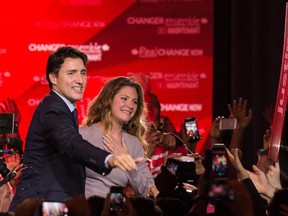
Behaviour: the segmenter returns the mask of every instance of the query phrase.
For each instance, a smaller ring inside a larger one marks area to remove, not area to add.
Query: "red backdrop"
[[[48,54],[62,45],[72,45],[89,54],[90,63],[88,67],[89,79],[84,99],[78,103],[80,122],[86,112],[87,104],[96,95],[106,79],[118,75],[127,75],[144,74],[150,76],[150,85],[151,91],[158,95],[161,105],[162,115],[169,116],[175,126],[179,130],[184,118],[196,115],[202,139],[198,144],[197,151],[201,151],[210,129],[212,112],[212,95],[213,73],[212,69],[213,57],[213,0],[123,0],[119,1],[111,0],[44,0],[42,1],[27,1],[23,2],[5,1],[1,3],[0,23],[1,29],[0,52],[0,101],[4,101],[8,96],[16,101],[21,115],[20,132],[24,141],[33,112],[39,101],[49,91],[45,77],[45,68]]]

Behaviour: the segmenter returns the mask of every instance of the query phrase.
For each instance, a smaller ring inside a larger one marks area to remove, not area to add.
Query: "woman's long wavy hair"
[[[139,138],[146,153],[147,147],[147,142],[145,141],[145,137],[147,129],[147,120],[146,122],[147,110],[146,105],[144,101],[144,96],[142,88],[133,78],[120,76],[107,81],[103,87],[100,92],[91,102],[88,108],[86,117],[82,120],[82,125],[90,126],[95,123],[100,122],[104,125],[104,132],[106,133],[112,129],[112,122],[111,118],[112,112],[111,113],[113,98],[123,87],[128,86],[135,88],[138,96],[138,104],[137,109],[133,117],[130,121],[123,125],[123,128],[126,132]]]

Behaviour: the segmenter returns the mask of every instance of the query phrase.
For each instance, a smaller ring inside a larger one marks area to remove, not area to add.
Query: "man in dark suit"
[[[84,194],[85,176],[85,166],[103,175],[108,174],[114,166],[126,171],[136,170],[136,165],[141,159],[133,159],[128,154],[114,155],[94,146],[82,138],[78,131],[78,127],[77,116],[74,111],[76,101],[81,100],[83,96],[87,81],[87,72],[86,68],[88,59],[86,55],[75,48],[69,47],[61,47],[55,52],[50,54],[47,64],[46,71],[46,77],[51,90],[49,94],[45,96],[36,109],[31,122],[26,139],[26,143],[23,162],[24,166],[20,180],[17,185],[15,195],[10,206],[9,211],[14,212],[17,205],[25,199],[30,198],[38,198],[49,201],[55,201],[62,202],[73,195]]]

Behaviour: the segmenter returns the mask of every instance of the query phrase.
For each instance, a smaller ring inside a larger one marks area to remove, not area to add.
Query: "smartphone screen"
[[[186,118],[184,122],[186,134],[194,140],[200,140],[200,135],[198,130],[197,119],[194,117],[189,117],[191,118]]]
[[[174,161],[176,160],[169,158],[168,159],[166,163],[166,167],[169,172],[173,175],[176,175],[178,168],[179,164]]]
[[[110,211],[122,211],[123,209],[124,200],[123,189],[122,187],[114,186],[113,185],[110,189]]]
[[[234,130],[236,128],[237,124],[237,120],[236,118],[233,118],[229,119],[221,119],[219,123],[219,129],[222,130]]]
[[[67,216],[68,214],[68,210],[67,206],[63,203],[59,202],[46,202],[46,201],[42,203],[42,216],[51,216],[49,215],[58,216]]]
[[[212,169],[213,179],[225,179],[228,177],[227,166],[227,153],[224,144],[214,144],[212,147]]]
[[[220,181],[216,182],[212,182],[209,186],[209,190],[208,195],[209,199],[214,200],[233,200],[234,198],[234,192],[231,186],[225,181]]]

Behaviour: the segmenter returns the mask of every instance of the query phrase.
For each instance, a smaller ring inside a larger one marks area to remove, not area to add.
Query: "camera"
[[[16,125],[14,121],[15,115],[14,113],[1,113],[0,116],[0,134],[12,134],[18,132],[18,127],[17,129]]]
[[[0,157],[0,173],[3,178],[5,178],[8,174],[10,171],[7,167],[7,166],[6,162],[4,158]]]
[[[226,179],[228,176],[228,165],[226,148],[225,144],[221,143],[216,143],[218,144],[213,144],[211,151],[212,155],[212,173],[213,179]]]
[[[196,173],[195,168],[194,158],[188,157],[191,159],[187,160],[186,157],[185,157],[178,159],[168,158],[166,163],[166,167],[169,172],[173,175],[174,175],[179,179],[180,183],[188,183],[193,185],[197,184],[197,177]]]
[[[186,135],[188,135],[190,137],[195,141],[197,141],[201,139],[198,128],[198,126],[196,117],[189,117],[184,120],[185,131]]]
[[[110,211],[122,211],[125,199],[123,192],[123,187],[117,186],[112,186],[110,189]]]

